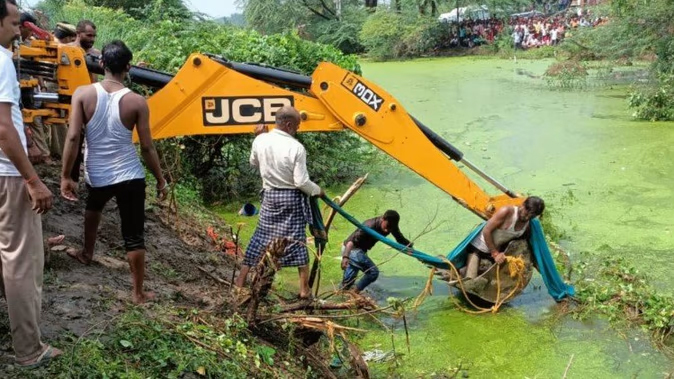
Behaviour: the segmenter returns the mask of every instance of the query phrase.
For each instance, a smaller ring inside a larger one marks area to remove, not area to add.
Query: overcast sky
[[[240,12],[235,4],[235,0],[184,0],[184,3],[192,10],[201,12],[217,18],[217,17],[228,16],[234,13]],[[21,0],[18,2],[31,6],[37,4],[40,0]]]
[[[234,13],[241,12],[238,10],[234,0],[184,0],[184,3],[191,9],[205,13],[213,17],[217,17],[228,16]]]

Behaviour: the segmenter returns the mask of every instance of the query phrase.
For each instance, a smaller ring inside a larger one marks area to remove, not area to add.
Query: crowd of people
[[[592,16],[590,11],[580,11],[571,13],[561,12],[549,16],[538,13],[529,12],[526,16],[512,16],[507,23],[495,18],[472,20],[468,19],[452,25],[450,29],[449,47],[466,47],[470,48],[481,45],[493,43],[499,35],[505,35],[511,38],[514,49],[526,49],[544,46],[553,46],[558,44],[575,29],[579,28],[599,26],[607,22],[606,18]]]
[[[515,49],[525,49],[534,48],[542,46],[553,46],[559,44],[564,38],[572,33],[575,29],[602,25],[606,22],[606,18],[598,17],[592,18],[589,13],[578,12],[580,13],[569,16],[563,13],[559,13],[552,17],[538,16],[527,18],[520,17],[512,19],[509,26],[512,31],[511,35]]]

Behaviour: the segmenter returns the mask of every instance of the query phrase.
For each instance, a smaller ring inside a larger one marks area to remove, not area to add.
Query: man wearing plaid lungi
[[[250,268],[258,263],[267,246],[273,239],[285,237],[292,240],[280,262],[283,267],[298,267],[299,275],[299,297],[305,299],[310,297],[310,290],[308,286],[308,266],[309,258],[306,243],[306,225],[312,221],[307,196],[321,196],[325,193],[319,186],[311,181],[306,166],[306,151],[303,145],[294,138],[300,123],[299,111],[287,105],[276,112],[276,127],[270,132],[266,133],[266,126],[261,125],[255,130],[256,137],[252,145],[250,164],[259,168],[263,186],[263,191],[259,222],[247,248],[241,270],[235,282],[237,288],[242,288]]]

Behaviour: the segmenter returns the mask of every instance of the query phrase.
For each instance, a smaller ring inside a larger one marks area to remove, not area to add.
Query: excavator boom
[[[511,191],[466,160],[461,152],[409,114],[397,100],[382,88],[364,78],[328,62],[320,63],[311,76],[263,66],[231,62],[217,56],[195,53],[188,58],[182,68],[174,75],[135,66],[130,71],[131,81],[156,88],[156,92],[148,98],[151,116],[150,122],[153,138],[160,139],[179,136],[252,133],[257,124],[274,124],[276,110],[288,104],[300,111],[301,121],[299,132],[331,132],[349,129],[406,166],[448,194],[457,202],[485,220],[500,206],[522,204],[523,198]],[[26,122],[48,110],[69,110],[69,96],[77,85],[82,85],[83,75],[79,64],[76,68],[67,66],[56,70],[53,79],[59,83],[58,100],[40,107],[23,109]],[[42,47],[20,48],[19,61],[44,62],[37,50],[42,49],[52,63],[67,62],[72,66],[77,62],[86,62],[87,72],[103,73],[95,57],[83,56],[82,51],[53,46],[46,43]],[[471,169],[502,192],[491,197],[458,167],[457,162]],[[44,94],[32,91],[34,97],[45,98]],[[22,87],[28,87],[32,84],[22,82]],[[63,116],[50,121],[61,122]]]

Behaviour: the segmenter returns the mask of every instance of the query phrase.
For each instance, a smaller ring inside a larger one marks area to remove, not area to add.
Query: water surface
[[[543,74],[550,61],[519,61],[476,58],[453,58],[390,63],[364,63],[363,74],[393,94],[412,114],[463,151],[468,159],[515,191],[543,197],[548,204],[548,215],[568,236],[561,242],[574,260],[582,250],[599,258],[611,255],[623,255],[640,270],[648,273],[661,291],[671,293],[674,277],[672,221],[674,192],[673,123],[632,122],[625,99],[626,88],[565,92],[548,90],[543,80],[520,74],[525,71],[537,76]],[[396,350],[405,354],[401,366],[394,371],[402,377],[427,377],[462,364],[472,377],[542,378],[562,377],[573,355],[567,378],[659,378],[672,369],[670,360],[651,346],[646,335],[635,330],[622,335],[601,320],[582,322],[556,316],[556,307],[537,273],[524,293],[499,313],[475,316],[460,311],[449,297],[448,288],[437,282],[435,293],[411,317],[411,354],[405,350],[405,336],[396,322]],[[410,238],[418,236],[430,223],[435,229],[416,240],[416,248],[431,254],[447,254],[480,220],[445,194],[410,171],[395,167],[372,175],[365,186],[347,205],[345,209],[361,220],[378,215],[390,208],[402,213],[401,230]],[[409,257],[397,255],[384,246],[378,246],[369,254],[377,262],[382,262],[380,278],[369,290],[376,298],[415,296],[423,289],[429,270]],[[323,276],[323,288],[337,284],[340,278],[338,243],[352,231],[350,224],[338,219],[333,228]],[[385,332],[370,332],[359,342],[364,350],[391,350],[390,336]],[[379,377],[386,376],[388,365],[370,364]],[[288,285],[294,285],[296,272],[285,272]],[[241,236],[251,234],[255,219],[246,219],[250,224]],[[338,195],[344,188],[333,188],[328,194]],[[496,191],[480,181],[491,194]]]

